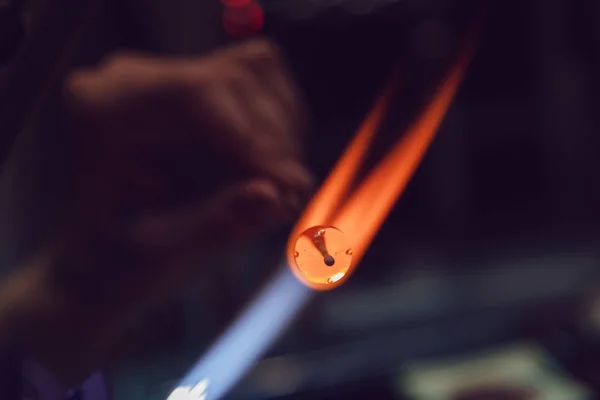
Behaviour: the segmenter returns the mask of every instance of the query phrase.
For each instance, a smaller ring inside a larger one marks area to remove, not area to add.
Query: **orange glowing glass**
[[[394,74],[341,157],[294,227],[288,241],[287,258],[291,270],[302,283],[316,290],[330,290],[344,283],[361,260],[391,209],[407,185],[430,145],[458,89],[472,56],[475,34],[465,45],[458,59],[428,104],[391,150],[375,167],[353,193],[349,193],[350,188],[389,106],[390,101],[398,87],[398,77]]]

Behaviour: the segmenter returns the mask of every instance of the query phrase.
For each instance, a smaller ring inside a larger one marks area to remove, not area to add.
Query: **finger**
[[[299,89],[291,78],[291,73],[279,49],[273,42],[267,40],[259,39],[245,43],[240,52],[240,56],[243,65],[247,66],[256,76],[258,81],[265,89],[269,89],[274,98],[278,100],[278,104],[283,108],[296,132],[298,138],[304,134],[306,129],[306,119],[307,115]]]
[[[282,123],[285,117],[277,113],[267,95],[247,75],[245,71],[232,69],[224,79],[203,85],[202,90],[196,91],[188,103],[191,118],[190,125],[198,126],[200,131],[212,132],[212,135],[199,135],[198,139],[214,148],[231,162],[241,166],[251,174],[270,176],[284,186],[308,190],[312,183],[309,173],[299,165],[297,151],[292,151],[293,145],[285,127]]]
[[[200,251],[211,250],[222,247],[289,220],[297,210],[286,209],[277,187],[268,180],[258,179],[231,185],[207,202],[185,208],[143,218],[134,224],[130,233],[130,239],[135,248],[146,249],[148,253],[158,256],[189,253],[191,249]]]
[[[77,113],[89,116],[102,116],[119,112],[129,112],[133,108],[139,107],[138,101],[148,104],[157,99],[172,101],[176,100],[187,83],[185,70],[183,62],[166,58],[152,58],[135,55],[116,54],[96,69],[82,69],[71,74],[67,79],[65,86],[67,104]],[[194,72],[198,76],[203,76],[205,69],[199,64]]]
[[[244,151],[242,155],[250,165],[250,167],[277,176],[280,168],[273,168],[273,161],[281,161],[291,158],[297,161],[300,157],[301,151],[297,124],[292,117],[271,90],[260,82],[252,71],[241,69],[237,74],[242,81],[240,85],[230,88],[238,93],[233,93],[240,101],[242,107],[246,110],[249,123],[248,132],[236,132],[250,138],[248,145],[254,147],[254,151]]]

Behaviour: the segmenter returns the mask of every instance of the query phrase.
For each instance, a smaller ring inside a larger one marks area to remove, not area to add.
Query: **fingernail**
[[[281,194],[274,185],[262,183],[259,185],[255,185],[247,188],[247,192],[239,197],[236,201],[237,212],[241,213],[244,217],[259,223],[269,223],[269,221],[281,218],[281,208],[279,205],[281,202]]]
[[[276,167],[276,172],[283,180],[285,184],[298,188],[305,190],[312,188],[314,182],[312,177],[310,173],[302,166],[298,163],[293,161],[287,161]]]
[[[288,192],[284,197],[284,201],[286,208],[288,214],[289,212],[290,217],[295,217],[303,210],[304,203],[298,194],[293,192]]]

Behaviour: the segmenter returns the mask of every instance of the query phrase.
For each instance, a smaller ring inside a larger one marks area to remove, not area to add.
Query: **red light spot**
[[[264,25],[265,19],[264,13],[260,5],[254,2],[249,2],[247,5],[224,8],[222,18],[225,31],[232,36],[237,37],[244,37],[253,35],[261,31]]]
[[[236,7],[240,7],[248,5],[248,4],[252,3],[252,0],[221,0],[221,2],[224,6],[233,8]]]

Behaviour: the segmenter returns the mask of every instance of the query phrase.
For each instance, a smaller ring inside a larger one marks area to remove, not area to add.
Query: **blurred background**
[[[0,176],[0,271],[6,272],[41,243],[60,219],[65,191],[61,161],[68,150],[63,139],[64,121],[58,100],[61,78],[73,67],[95,64],[111,51],[124,48],[167,55],[195,56],[259,32],[278,41],[300,85],[313,120],[306,144],[307,159],[317,177],[324,178],[363,118],[397,60],[405,62],[407,84],[382,131],[380,149],[396,139],[435,88],[460,44],[466,28],[485,3],[489,5],[488,17],[474,61],[431,150],[351,280],[340,290],[319,294],[267,356],[231,395],[232,399],[321,399],[353,397],[375,399],[480,400],[595,399],[600,391],[600,189],[597,179],[600,161],[600,3],[594,0],[515,0],[486,2],[479,0],[267,0],[247,2],[208,0],[0,0],[0,105],[0,155],[8,154]],[[236,248],[227,258],[206,266],[213,277],[198,283],[181,301],[168,303],[149,321],[143,321],[131,347],[129,361],[107,372],[115,400],[160,399],[253,295],[281,260],[288,232],[284,230]],[[16,131],[20,132],[10,152],[6,152]]]

